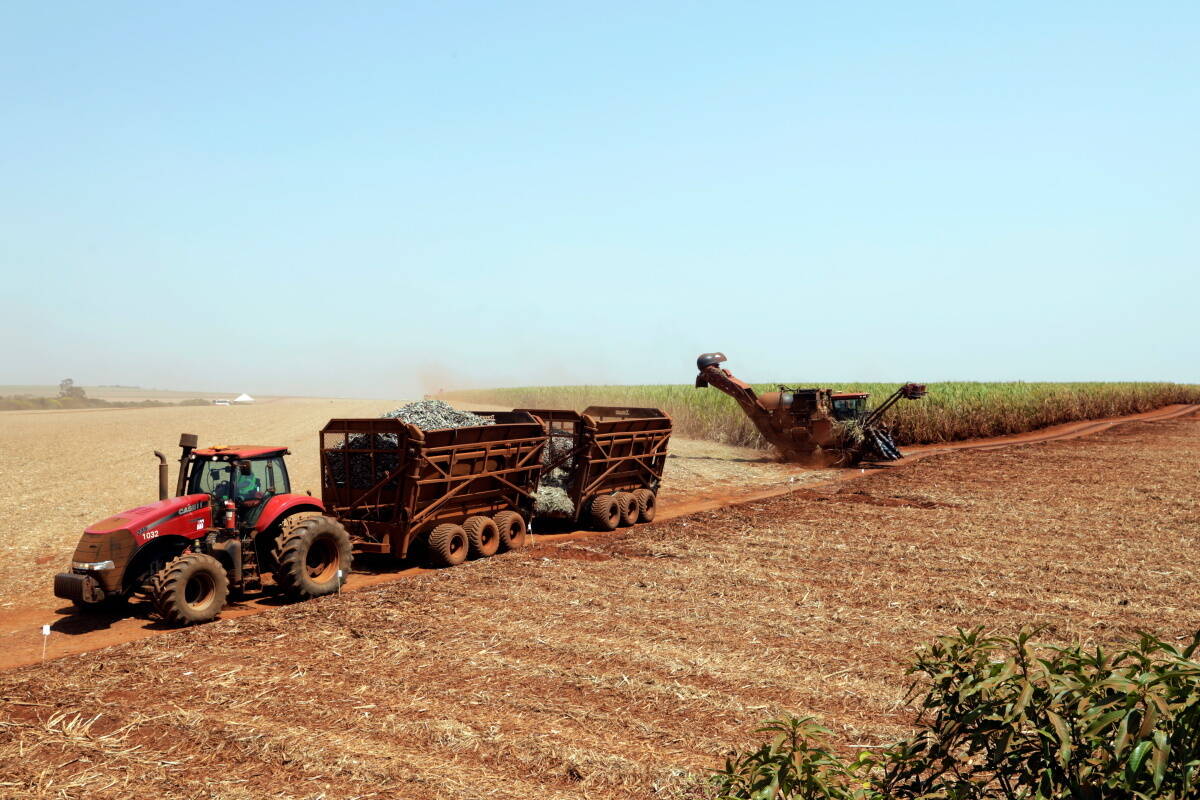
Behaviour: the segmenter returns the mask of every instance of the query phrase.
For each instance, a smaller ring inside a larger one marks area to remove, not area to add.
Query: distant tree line
[[[111,401],[87,397],[85,389],[69,378],[60,381],[58,397],[38,396],[27,394],[0,396],[0,411],[13,410],[42,410],[100,408],[119,408],[210,405],[208,401],[198,397],[177,402],[167,402],[156,400],[130,401]]]

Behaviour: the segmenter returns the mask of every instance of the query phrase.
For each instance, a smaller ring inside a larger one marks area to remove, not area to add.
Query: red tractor
[[[325,515],[322,502],[308,494],[292,494],[285,462],[287,448],[241,445],[196,449],[197,436],[185,433],[180,440],[182,453],[175,497],[168,497],[167,459],[159,451],[159,501],[116,514],[87,527],[76,549],[70,571],[55,576],[54,595],[73,601],[79,609],[95,610],[137,595],[148,598],[164,622],[181,625],[210,621],[220,613],[229,594],[263,588],[263,575],[272,574],[276,586],[291,598],[299,600],[337,592],[351,568],[351,539],[341,523]]]

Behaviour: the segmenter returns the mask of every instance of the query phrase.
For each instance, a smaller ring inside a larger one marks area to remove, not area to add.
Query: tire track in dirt
[[[42,602],[0,613],[0,671],[42,661],[44,644],[47,659],[98,650],[108,646],[175,631],[145,616],[144,603],[132,607],[136,615],[76,614],[58,598],[50,597]],[[821,482],[777,485],[760,491],[739,490],[660,502],[657,522],[773,498],[801,490],[808,491],[840,485],[870,472],[897,469],[931,456],[965,450],[987,450],[1085,437],[1128,423],[1172,420],[1200,413],[1200,405],[1178,404],[1147,412],[1105,419],[1068,423],[1022,434],[905,448],[905,457],[895,462],[852,470]],[[404,579],[431,569],[418,566],[389,567],[393,562],[360,557],[344,591],[351,592]],[[222,619],[238,618],[288,604],[271,595],[248,597],[232,604],[222,612]],[[589,531],[536,535],[531,546],[542,546],[611,534]],[[50,642],[42,642],[41,625],[50,624],[53,635]]]

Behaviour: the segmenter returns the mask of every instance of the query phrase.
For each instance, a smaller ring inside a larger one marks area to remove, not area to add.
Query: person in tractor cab
[[[243,473],[239,470],[236,477],[235,494],[235,500],[241,503],[260,500],[264,495],[262,489],[260,478],[249,472]]]
[[[227,476],[231,466],[234,474],[234,488],[233,499],[240,504],[261,500],[264,495],[262,490],[261,479],[251,471],[249,462],[239,462],[220,471],[226,472],[226,478],[217,483],[213,491],[214,496],[218,499],[224,499],[229,497],[230,483]]]

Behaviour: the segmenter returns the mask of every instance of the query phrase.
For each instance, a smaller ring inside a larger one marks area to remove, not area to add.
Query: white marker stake
[[[338,588],[337,593],[339,594],[342,587],[344,574],[343,570],[339,569],[337,573],[338,583]]]
[[[49,636],[51,631],[49,624],[43,624],[42,626],[43,644],[42,661],[44,661],[46,656],[46,650]]]

